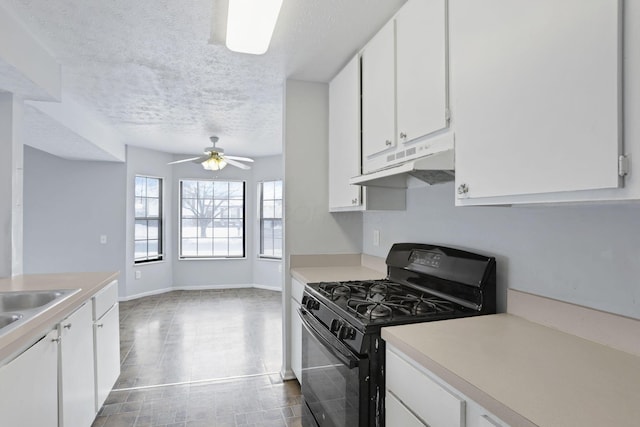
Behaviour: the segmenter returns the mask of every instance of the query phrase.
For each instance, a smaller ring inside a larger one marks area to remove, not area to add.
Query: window
[[[240,181],[194,180],[181,180],[180,185],[180,258],[240,258],[245,256],[245,183]]]
[[[141,263],[162,260],[163,256],[162,227],[162,179],[158,178],[143,176],[135,176],[135,206],[134,259],[135,263]]]
[[[260,199],[259,203],[260,233],[260,249],[259,256],[266,258],[282,258],[282,180],[276,181],[266,181],[259,184],[259,189]]]

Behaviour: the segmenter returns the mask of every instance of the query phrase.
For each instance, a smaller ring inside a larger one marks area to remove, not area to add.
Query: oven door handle
[[[329,351],[345,365],[350,369],[355,368],[359,366],[360,359],[352,352],[339,340],[332,334],[326,331],[322,325],[310,315],[307,311],[302,308],[298,308],[298,313],[301,318],[303,325],[308,332],[325,346],[325,348]]]

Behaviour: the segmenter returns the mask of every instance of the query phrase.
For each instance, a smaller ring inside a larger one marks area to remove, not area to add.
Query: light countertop
[[[387,271],[387,267],[384,259],[364,254],[326,254],[324,255],[292,255],[291,258],[290,272],[291,276],[303,283],[312,283],[334,281],[371,280],[382,279],[386,277]]]
[[[26,275],[9,278],[0,278],[0,292],[75,289],[81,289],[67,299],[38,315],[4,336],[0,337],[0,362],[22,350],[33,342],[39,335],[43,335],[55,325],[74,311],[98,292],[118,277],[119,272],[97,272],[93,273],[73,273]]]
[[[298,280],[304,283],[312,283],[332,281],[368,280],[381,279],[385,277],[386,273],[362,266],[333,266],[331,267],[303,267],[291,269],[291,275]]]
[[[639,426],[640,412],[640,357],[539,324],[511,314],[492,315],[383,328],[381,337],[417,362],[512,426],[574,426],[579,427],[600,426]]]

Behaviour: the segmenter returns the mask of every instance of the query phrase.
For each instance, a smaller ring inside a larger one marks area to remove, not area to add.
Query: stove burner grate
[[[411,315],[410,311],[403,305],[381,300],[376,301],[373,297],[368,299],[349,299],[347,302],[348,309],[360,316],[370,320],[386,318],[392,318],[394,314]]]
[[[395,295],[390,297],[390,302],[403,305],[407,307],[411,313],[416,315],[432,313],[450,313],[455,310],[452,302],[435,297],[429,296],[407,294],[403,296]]]

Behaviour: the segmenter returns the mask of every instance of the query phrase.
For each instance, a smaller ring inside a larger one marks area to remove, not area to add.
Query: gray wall
[[[443,244],[497,257],[499,287],[502,291],[501,310],[505,308],[504,292],[508,287],[640,319],[640,204],[612,204],[523,207],[454,207],[454,191],[453,182],[431,187],[420,186],[408,189],[407,210],[403,212],[372,212],[364,214],[363,252],[372,255],[385,256],[392,243],[404,241]],[[380,247],[372,246],[373,229],[380,230]]]
[[[215,175],[192,163],[168,166],[168,162],[182,157],[156,151],[128,146],[127,151],[127,164],[118,163],[65,160],[30,147],[25,147],[25,233],[25,274],[59,272],[90,271],[121,271],[119,297],[124,298],[136,297],[164,291],[173,287],[247,286],[254,285],[280,289],[282,285],[281,262],[257,260],[257,239],[259,235],[256,215],[257,181],[262,180],[283,178],[282,156],[258,158],[249,172],[230,167]],[[246,230],[247,258],[236,260],[178,260],[177,242],[178,236],[178,181],[184,178],[211,178],[215,176],[225,179],[241,179],[247,182]],[[133,204],[134,179],[136,174],[164,178],[165,259],[160,262],[134,265],[133,260],[134,211]],[[107,235],[108,242],[105,246],[99,243],[100,235]],[[142,273],[140,279],[135,279],[135,271]]]
[[[120,271],[120,294],[124,295],[126,287],[125,268],[125,187],[126,167],[124,163],[77,161],[65,160],[29,147],[25,147],[24,175],[24,269],[26,274],[41,273],[97,271]],[[100,235],[107,235],[107,244],[100,244]]]
[[[245,208],[246,218],[246,259],[188,260],[178,260],[178,231],[177,226],[173,232],[173,251],[174,255],[173,282],[175,287],[241,286],[254,284],[269,287],[281,287],[280,273],[276,263],[261,262],[257,261],[257,249],[258,223],[256,218],[257,206],[257,176],[261,179],[274,179],[282,177],[282,156],[276,156],[272,157],[256,158],[251,170],[243,170],[230,166],[218,172],[205,171],[199,164],[189,163],[177,164],[173,166],[173,179],[174,183],[172,192],[173,208],[177,214],[178,210],[179,190],[179,180],[184,179],[201,178],[210,179],[214,178],[246,181],[246,204]],[[184,156],[173,156],[178,160]]]

